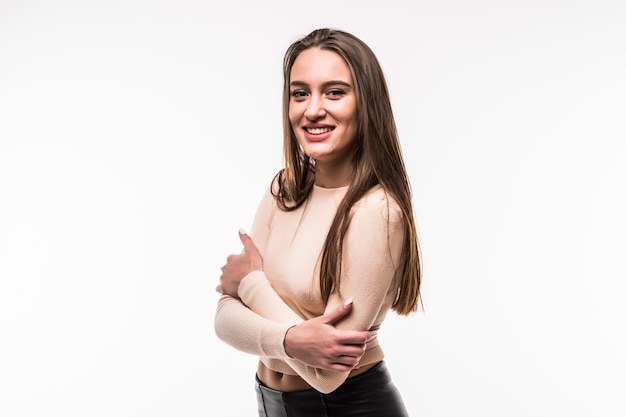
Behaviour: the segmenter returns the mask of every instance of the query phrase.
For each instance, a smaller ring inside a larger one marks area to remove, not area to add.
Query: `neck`
[[[352,178],[352,168],[350,164],[344,164],[339,166],[326,164],[317,162],[315,169],[315,185],[325,188],[338,188],[350,185]]]

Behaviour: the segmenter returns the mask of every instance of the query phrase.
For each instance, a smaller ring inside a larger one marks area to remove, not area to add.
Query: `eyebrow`
[[[339,85],[344,86],[349,88],[353,87],[348,83],[344,81],[340,80],[330,80],[332,81],[323,82],[322,87],[327,87],[335,85]],[[291,81],[290,86],[291,87],[301,87],[308,86],[308,84],[302,81],[296,81],[298,80],[294,81]]]

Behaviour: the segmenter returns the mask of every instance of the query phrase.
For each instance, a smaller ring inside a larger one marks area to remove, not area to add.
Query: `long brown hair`
[[[394,276],[398,291],[391,308],[399,314],[406,315],[417,310],[420,301],[421,259],[412,205],[411,188],[402,155],[388,91],[383,71],[374,53],[365,43],[353,35],[343,31],[331,29],[317,29],[290,45],[285,54],[283,64],[284,89],[283,94],[284,168],[280,170],[274,179],[276,187],[271,187],[280,209],[293,211],[305,202],[313,188],[315,172],[314,164],[299,146],[289,119],[290,87],[291,69],[297,57],[305,50],[315,47],[335,52],[344,59],[351,71],[357,99],[358,134],[355,140],[357,149],[353,159],[353,177],[347,192],[338,209],[326,239],[321,261],[320,288],[323,298],[326,302],[330,294],[338,288],[340,283],[343,240],[349,225],[349,216],[352,206],[374,186],[379,185],[397,202],[403,214],[405,232],[400,264]]]

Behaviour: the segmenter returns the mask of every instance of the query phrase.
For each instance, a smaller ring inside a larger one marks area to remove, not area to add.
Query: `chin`
[[[316,152],[309,153],[305,152],[305,153],[308,157],[313,159],[317,161],[324,161],[326,158],[327,160],[328,155],[324,153],[314,153]]]

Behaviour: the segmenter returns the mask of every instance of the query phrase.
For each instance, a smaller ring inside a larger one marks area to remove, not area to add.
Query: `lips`
[[[304,127],[305,131],[310,134],[314,135],[318,135],[326,133],[331,131],[335,128],[329,127],[314,127],[310,128]]]
[[[303,131],[305,139],[311,142],[316,142],[323,141],[327,139],[331,136],[333,131],[334,131],[335,127],[329,126],[303,126]]]

